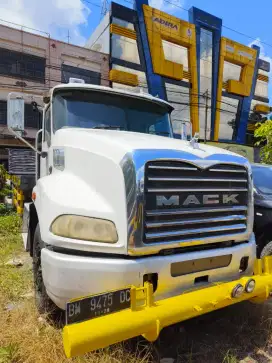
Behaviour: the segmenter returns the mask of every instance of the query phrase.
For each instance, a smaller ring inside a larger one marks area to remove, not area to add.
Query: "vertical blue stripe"
[[[246,134],[248,121],[250,110],[252,100],[254,96],[256,84],[257,83],[258,67],[260,49],[258,46],[254,45],[253,44],[252,48],[257,50],[257,54],[252,83],[250,96],[246,97],[243,97],[243,99],[241,107],[241,111],[239,117],[240,121],[238,127],[236,143],[243,144],[246,142]]]
[[[201,58],[200,49],[200,40],[201,28],[207,29],[212,32],[213,36],[212,62],[212,83],[211,106],[211,140],[215,139],[214,138],[214,129],[216,113],[217,90],[218,80],[219,57],[220,55],[220,44],[222,28],[222,19],[216,17],[197,8],[193,7],[189,10],[189,18],[190,22],[194,23],[196,28],[196,52],[197,56],[198,76],[198,88],[200,93],[200,62]]]
[[[148,0],[135,0],[134,5],[135,10],[137,11],[138,17],[140,34],[142,42],[143,50],[146,66],[146,75],[149,91],[153,96],[158,96],[162,99],[166,100],[167,98],[163,80],[161,76],[154,74],[153,70],[151,54],[150,53],[149,44],[146,29],[143,11],[143,4],[148,5]]]

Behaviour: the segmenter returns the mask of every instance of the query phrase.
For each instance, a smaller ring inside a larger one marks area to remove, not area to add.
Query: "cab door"
[[[43,116],[43,122],[42,143],[42,154],[40,158],[40,177],[44,176],[49,175],[49,151],[51,144],[51,104],[50,104],[44,109]]]

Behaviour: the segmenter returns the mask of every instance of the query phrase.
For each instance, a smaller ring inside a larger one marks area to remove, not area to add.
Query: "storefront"
[[[268,86],[270,67],[269,63],[259,58],[260,49],[256,46],[249,47],[226,38],[222,37],[222,20],[214,16],[194,7],[189,10],[189,22],[183,20],[170,15],[149,6],[147,0],[137,0],[135,10],[113,3],[109,12],[101,22],[90,38],[87,46],[91,49],[101,51],[110,55],[110,70],[109,77],[112,87],[124,88],[145,91],[169,101],[175,108],[172,115],[172,121],[174,132],[179,135],[184,128],[188,130],[192,129],[192,133],[199,132],[200,138],[212,141],[235,142],[243,145],[247,139],[248,122],[250,115],[258,105],[262,105],[269,110]]]

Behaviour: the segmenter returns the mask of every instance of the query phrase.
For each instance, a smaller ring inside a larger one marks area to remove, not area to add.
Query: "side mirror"
[[[9,93],[8,97],[7,98],[7,123],[8,129],[21,133],[24,131],[24,100],[22,95],[15,93]]]
[[[7,99],[7,122],[8,130],[17,138],[37,153],[40,154],[40,151],[39,151],[32,145],[22,137],[22,136],[24,132],[24,99],[22,94],[16,93],[12,92],[14,93],[9,93]]]

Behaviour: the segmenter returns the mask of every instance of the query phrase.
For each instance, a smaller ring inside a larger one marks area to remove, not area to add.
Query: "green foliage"
[[[0,235],[6,235],[19,233],[20,231],[22,221],[20,217],[14,213],[9,215],[3,216],[0,219]]]
[[[7,363],[18,362],[17,358],[18,354],[18,346],[12,343],[5,346],[0,346],[0,363]]]
[[[12,214],[14,214],[14,208],[11,204],[11,206],[3,204],[5,203],[0,203],[0,216],[6,216]]]
[[[6,171],[3,164],[0,164],[0,175],[2,175],[6,173]]]
[[[11,193],[11,189],[8,187],[3,187],[0,191],[0,198],[2,198],[10,195]]]
[[[257,139],[256,146],[261,146],[261,154],[260,154],[262,162],[268,164],[272,164],[272,120],[268,120],[263,123],[258,123],[254,135]]]

